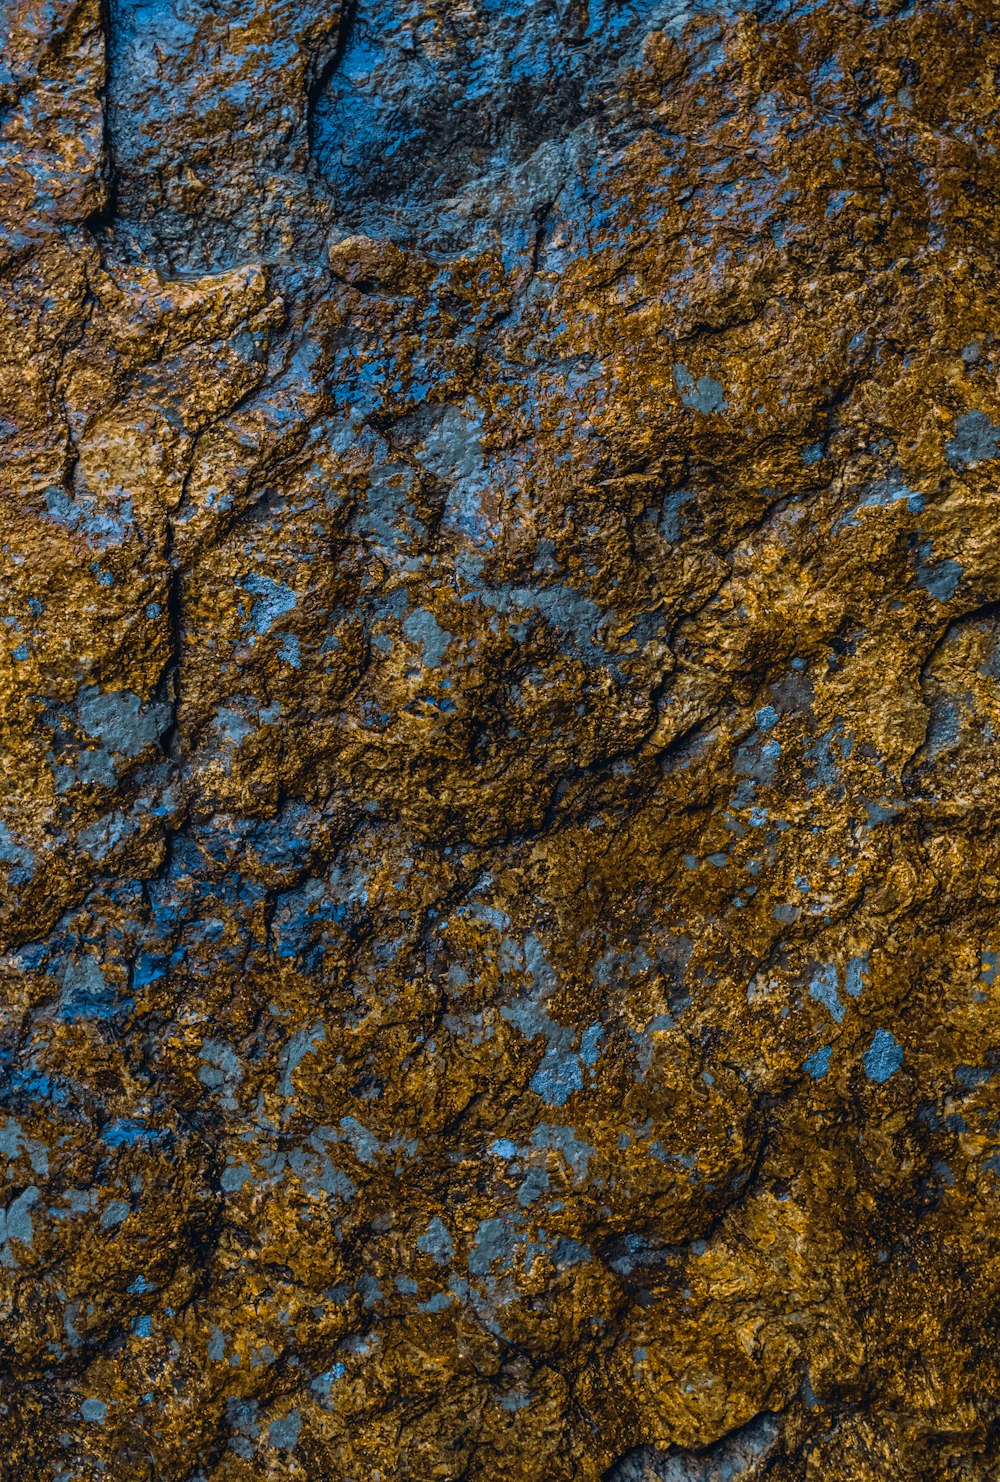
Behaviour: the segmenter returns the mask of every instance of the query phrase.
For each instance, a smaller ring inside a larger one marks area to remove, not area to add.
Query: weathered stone
[[[9,0],[0,18],[0,1309],[0,1474],[26,1482],[473,1479],[521,1482],[990,1480],[998,1475],[1000,849],[994,815],[1000,777],[997,24],[990,5],[949,0],[635,0],[624,4],[277,0]]]

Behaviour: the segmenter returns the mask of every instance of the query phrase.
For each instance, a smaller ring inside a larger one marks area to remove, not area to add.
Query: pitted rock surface
[[[1000,503],[1000,28],[992,5],[951,0],[346,0],[7,0],[0,36],[0,1476],[60,1482],[496,1482],[991,1482],[1000,1475],[1000,1100]]]

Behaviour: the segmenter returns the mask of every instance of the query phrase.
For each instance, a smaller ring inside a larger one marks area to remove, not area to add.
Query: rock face
[[[22,1482],[390,1482],[750,1482],[988,1482],[1000,1476],[1000,833],[1000,123],[1000,26],[988,0],[296,0],[6,0],[0,37],[0,1474]]]

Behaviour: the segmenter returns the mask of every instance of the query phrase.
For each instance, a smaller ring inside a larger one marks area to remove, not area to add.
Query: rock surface
[[[1000,834],[1000,226],[1000,27],[987,0],[467,0],[9,0],[0,14],[0,1422],[4,1475],[25,1482],[390,1482],[989,1481],[1000,1475]]]

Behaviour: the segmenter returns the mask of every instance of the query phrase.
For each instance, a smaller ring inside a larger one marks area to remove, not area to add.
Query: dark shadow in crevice
[[[343,59],[356,23],[359,0],[344,0],[338,25],[336,40],[332,53],[324,62],[317,59],[314,67],[315,75],[307,83],[305,124],[308,153],[311,165],[315,157],[315,134],[317,109]]]
[[[114,136],[111,119],[111,89],[113,10],[115,0],[99,0],[99,21],[105,52],[105,66],[104,83],[98,94],[102,113],[102,170],[104,186],[104,199],[101,206],[86,219],[84,225],[96,237],[102,237],[112,230],[117,215],[119,194]]]

